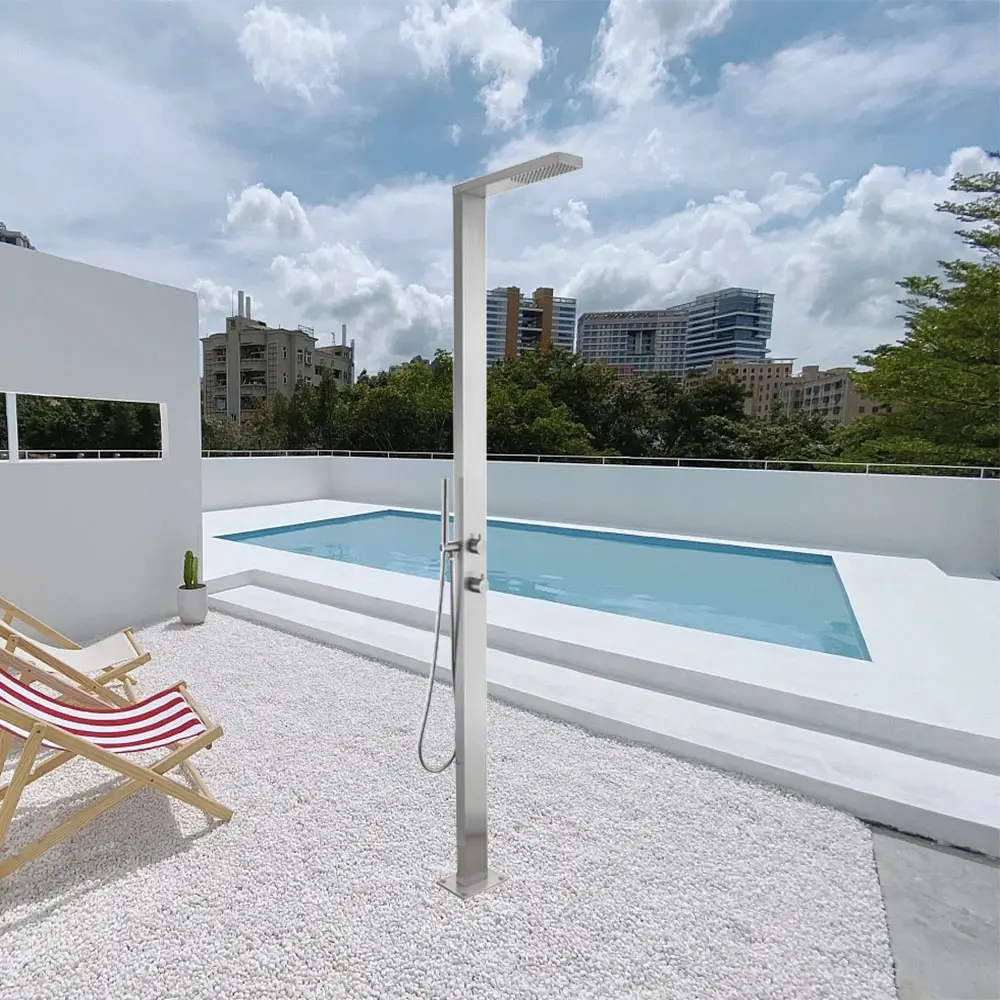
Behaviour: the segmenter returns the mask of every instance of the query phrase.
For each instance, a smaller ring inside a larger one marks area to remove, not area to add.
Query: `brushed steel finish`
[[[469,589],[468,581],[486,577],[486,476],[487,472],[486,375],[486,196],[457,192],[454,197],[454,437],[455,539],[461,544],[455,554],[454,578],[464,584],[454,588],[456,602],[455,673],[457,886],[470,886],[488,880],[486,627],[487,623],[487,600],[485,588]],[[473,548],[467,542],[476,535],[480,540]]]

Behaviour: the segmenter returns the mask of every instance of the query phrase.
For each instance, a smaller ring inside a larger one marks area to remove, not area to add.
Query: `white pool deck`
[[[496,593],[489,598],[490,690],[499,697],[613,735],[625,737],[786,785],[867,819],[1000,858],[1000,581],[950,577],[926,560],[831,551],[872,658],[870,662]],[[320,500],[206,513],[203,575],[220,609],[414,669],[427,669],[437,581],[224,540],[216,536],[387,509],[371,505]]]

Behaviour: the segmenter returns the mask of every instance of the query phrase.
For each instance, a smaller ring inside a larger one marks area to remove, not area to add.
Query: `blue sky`
[[[326,335],[346,322],[369,369],[451,344],[450,185],[459,179],[558,148],[584,156],[584,171],[497,200],[490,208],[489,283],[553,286],[588,308],[660,307],[730,283],[776,293],[773,353],[807,363],[842,364],[870,345],[899,337],[896,279],[960,252],[949,218],[934,212],[953,172],[982,170],[985,149],[1000,146],[996,50],[1000,7],[996,2],[894,3],[722,0],[687,2],[458,0],[408,3],[252,2],[231,0],[39,0],[0,6],[0,124],[6,147],[0,166],[0,218],[47,251],[198,290],[204,332],[217,328],[237,287],[253,295],[257,316],[284,325],[307,323]]]

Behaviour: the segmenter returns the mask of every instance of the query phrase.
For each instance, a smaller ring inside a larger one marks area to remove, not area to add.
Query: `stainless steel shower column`
[[[454,286],[454,433],[455,538],[457,549],[452,582],[455,593],[452,640],[455,644],[456,806],[457,871],[441,884],[464,899],[494,885],[498,879],[488,866],[487,765],[487,501],[486,198],[581,168],[581,158],[557,152],[456,185],[453,189]]]

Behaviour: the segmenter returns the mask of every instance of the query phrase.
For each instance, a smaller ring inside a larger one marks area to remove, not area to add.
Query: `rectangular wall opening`
[[[16,455],[12,454],[8,425],[7,395],[0,393],[0,460],[21,459],[160,459],[163,454],[163,423],[160,404],[156,403],[69,397],[16,394]]]

